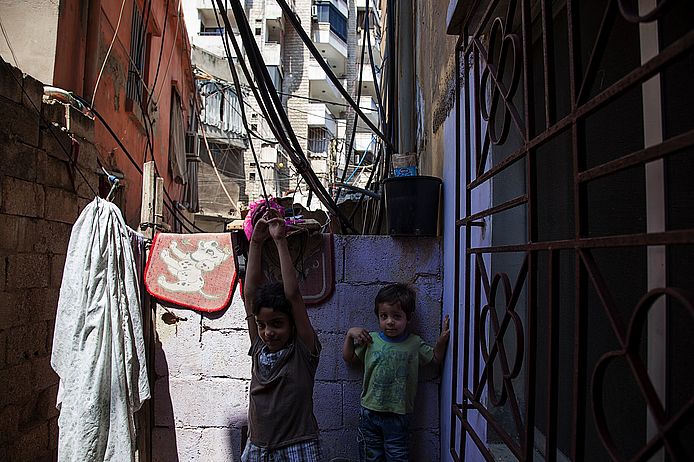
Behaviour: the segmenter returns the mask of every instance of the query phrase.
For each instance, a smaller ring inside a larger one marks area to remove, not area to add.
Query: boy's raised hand
[[[263,217],[258,219],[254,226],[251,238],[251,242],[262,244],[269,237],[270,237],[268,221]]]
[[[285,220],[279,217],[270,218],[267,222],[268,223],[270,236],[275,240],[278,240],[286,238],[286,227]]]
[[[360,327],[354,327],[349,329],[347,333],[347,337],[352,339],[356,343],[362,345],[368,345],[373,341],[369,333],[369,331],[364,328]]]

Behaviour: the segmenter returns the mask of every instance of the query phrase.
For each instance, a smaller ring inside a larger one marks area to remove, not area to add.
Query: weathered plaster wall
[[[157,313],[158,346],[155,361],[156,381],[154,399],[155,408],[154,461],[210,462],[239,460],[242,429],[247,423],[246,419],[251,362],[247,354],[249,343],[241,301],[236,297],[231,307],[221,315],[209,316],[186,310],[170,310],[183,319],[173,324],[163,323],[161,307]],[[385,283],[403,281],[414,284],[418,291],[417,313],[412,328],[433,345],[440,329],[442,265],[440,240],[431,238],[396,239],[386,236],[367,236],[357,237],[335,236],[335,264],[336,288],[332,297],[324,304],[309,308],[309,314],[323,346],[315,387],[315,412],[320,426],[324,455],[327,461],[338,456],[357,461],[356,431],[361,385],[361,372],[345,367],[341,355],[344,332],[357,324],[376,331],[378,325],[373,312],[373,298]],[[425,372],[420,383],[416,415],[413,420],[412,461],[435,461],[439,452],[439,382],[437,369],[429,368]]]
[[[57,445],[57,418],[56,401],[58,378],[49,365],[57,303],[71,227],[81,210],[94,196],[85,180],[97,191],[96,162],[96,149],[90,141],[93,135],[93,123],[75,114],[71,120],[71,129],[79,135],[80,145],[78,167],[84,177],[71,168],[67,153],[71,153],[71,141],[65,133],[47,124],[54,121],[64,126],[64,107],[42,105],[43,84],[0,60],[0,137],[0,460],[8,462],[39,461],[53,461]]]
[[[420,131],[417,143],[420,160],[420,168],[421,174],[443,177],[445,141],[442,126],[447,116],[453,108],[454,96],[454,78],[455,56],[454,52],[457,36],[446,36],[446,13],[449,0],[416,1],[415,47],[416,79],[416,91],[415,96],[419,102],[416,106],[418,112]]]

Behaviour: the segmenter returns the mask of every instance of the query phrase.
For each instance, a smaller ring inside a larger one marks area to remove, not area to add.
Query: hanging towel
[[[111,203],[97,197],[81,213],[72,229],[60,292],[54,335],[51,365],[60,378],[57,403],[60,413],[58,421],[59,429],[58,462],[135,461],[135,425],[133,415],[150,396],[143,338],[138,281],[129,234],[119,209]]]
[[[205,312],[212,312],[224,309],[230,304],[237,280],[230,233],[208,233],[186,234],[158,233],[154,237],[145,272],[145,287],[151,295],[161,301],[183,307]]]

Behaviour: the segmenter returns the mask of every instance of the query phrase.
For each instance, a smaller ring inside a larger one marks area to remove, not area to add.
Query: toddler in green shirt
[[[414,402],[417,389],[419,367],[432,362],[440,364],[445,353],[450,333],[448,315],[444,319],[442,331],[434,347],[429,346],[417,335],[408,333],[407,328],[415,308],[416,292],[406,284],[396,283],[384,287],[376,295],[374,311],[379,321],[380,333],[368,332],[364,327],[352,327],[347,332],[343,348],[343,359],[350,365],[364,364],[364,372],[359,429],[360,435],[360,461],[365,462],[385,461],[390,462],[407,462],[409,457],[408,434],[410,416],[414,409]]]

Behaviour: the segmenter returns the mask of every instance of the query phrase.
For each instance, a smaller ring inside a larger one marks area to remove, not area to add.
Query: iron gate
[[[685,461],[694,459],[694,340],[694,181],[694,7],[689,0],[513,0],[479,1],[468,1],[456,50],[457,196],[455,291],[453,364],[450,451],[455,460]]]

